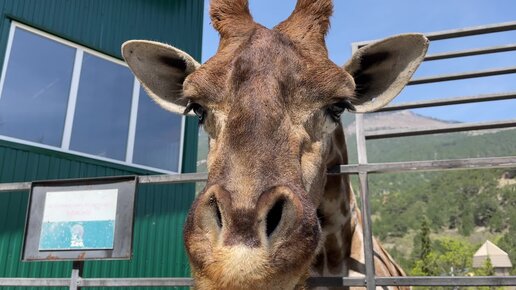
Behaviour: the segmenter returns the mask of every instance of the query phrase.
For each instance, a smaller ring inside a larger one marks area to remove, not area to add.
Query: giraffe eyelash
[[[351,111],[355,110],[355,107],[348,101],[340,101],[342,102],[338,102],[331,105],[326,108],[326,114],[335,122],[339,122],[342,114],[345,110],[349,110]]]
[[[189,102],[186,107],[183,113],[185,115],[192,111],[193,111],[196,116],[198,117],[199,123],[199,124],[203,124],[205,120],[206,116],[206,109],[199,104],[194,102]]]

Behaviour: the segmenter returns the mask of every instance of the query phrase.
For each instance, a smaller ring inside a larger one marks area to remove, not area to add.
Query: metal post
[[[83,273],[84,262],[82,261],[73,261],[73,263],[70,282],[69,289],[70,290],[80,290],[83,288],[79,286],[79,281],[82,277]]]
[[[366,281],[368,290],[372,290],[376,289],[375,272],[373,250],[370,208],[368,194],[368,172],[359,172],[360,190],[360,195],[362,204],[361,208],[362,214],[363,238],[364,244],[364,254],[366,270]],[[365,140],[363,114],[356,114],[356,131],[357,145],[358,161],[359,165],[366,164],[368,163],[367,159],[366,138]]]

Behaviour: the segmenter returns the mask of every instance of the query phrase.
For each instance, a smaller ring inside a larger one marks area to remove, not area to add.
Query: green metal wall
[[[188,52],[195,58],[200,60],[201,51],[203,0],[0,0],[0,68],[3,64],[10,24],[14,20],[115,57],[120,58],[120,45],[128,39],[148,39],[167,42]],[[133,251],[134,255],[132,261],[107,261],[85,262],[84,277],[182,277],[190,275],[182,240],[182,228],[186,213],[194,197],[194,184],[177,185],[150,185],[140,186],[137,198]],[[49,150],[4,141],[0,141],[0,183],[53,179],[142,174],[152,174],[152,172]],[[28,196],[27,192],[0,193],[0,277],[69,277],[71,266],[70,262],[20,262],[20,253]],[[183,157],[183,172],[195,172],[197,144],[197,120],[188,117],[186,124],[186,132]]]

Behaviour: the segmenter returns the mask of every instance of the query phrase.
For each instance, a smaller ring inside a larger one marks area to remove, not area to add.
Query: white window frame
[[[110,56],[105,55],[96,51],[56,36],[15,21],[11,21],[11,23],[3,66],[0,78],[0,98],[1,98],[5,80],[13,42],[15,29],[19,28],[76,49],[74,64],[71,82],[61,145],[60,147],[53,146],[2,135],[0,135],[0,140],[4,140],[32,146],[71,154],[121,165],[163,173],[172,174],[182,173],[182,169],[186,116],[181,116],[181,132],[178,163],[178,172],[132,163],[134,151],[134,145],[136,134],[137,115],[139,103],[140,91],[140,83],[133,75],[134,81],[132,91],[130,117],[128,127],[128,138],[126,148],[125,160],[123,161],[99,156],[73,150],[69,148],[76,105],[77,96],[83,57],[84,53],[88,53],[108,61],[124,66],[128,68],[127,64],[121,60]]]

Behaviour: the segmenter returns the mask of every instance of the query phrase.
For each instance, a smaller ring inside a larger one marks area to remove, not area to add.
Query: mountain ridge
[[[391,112],[385,112],[369,114],[364,115],[364,131],[373,131],[401,129],[411,129],[436,128],[451,124],[460,123],[456,121],[448,121],[421,115],[408,110],[401,110],[403,111]],[[345,126],[345,131],[347,135],[354,135],[356,130],[356,124],[352,115],[352,121]],[[350,121],[349,116],[346,121]]]

